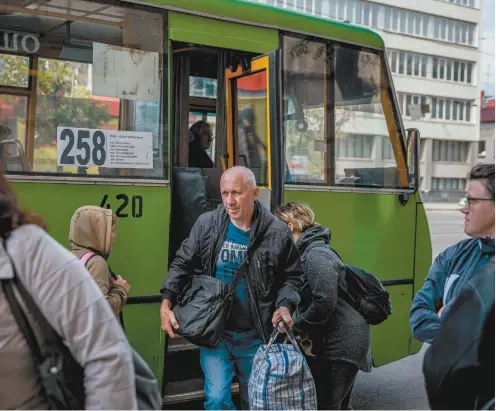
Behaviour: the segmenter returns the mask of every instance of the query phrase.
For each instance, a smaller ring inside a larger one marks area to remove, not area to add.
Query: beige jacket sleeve
[[[112,309],[116,315],[120,313],[127,301],[127,292],[125,288],[120,285],[114,284],[113,283],[110,270],[106,261],[103,257],[96,255],[88,261],[87,269],[92,275],[98,286],[109,303]]]

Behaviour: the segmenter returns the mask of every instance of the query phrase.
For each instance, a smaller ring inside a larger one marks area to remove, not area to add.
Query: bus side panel
[[[108,207],[120,215],[116,232],[117,238],[109,262],[112,269],[117,275],[122,275],[131,285],[130,297],[140,297],[149,296],[144,303],[127,305],[124,311],[126,333],[132,346],[139,352],[158,376],[162,375],[164,340],[160,328],[159,308],[160,300],[158,296],[160,287],[167,270],[169,231],[170,189],[166,187],[115,186],[71,184],[14,183],[13,187],[23,207],[41,215],[47,224],[49,234],[66,247],[70,248],[68,238],[71,217],[77,208],[84,205],[92,205]]]
[[[315,211],[316,221],[331,228],[331,244],[346,262],[360,267],[373,273],[382,280],[413,280],[414,247],[416,203],[412,197],[405,206],[401,205],[396,194],[352,193],[285,190],[285,201],[297,201],[306,203]],[[372,326],[372,348],[375,367],[403,358],[408,355],[409,341],[411,335],[408,323],[408,315],[412,300],[412,284],[387,286],[387,290],[391,294],[393,313],[382,325]]]
[[[425,209],[421,199],[420,193],[416,193],[417,208],[417,219],[416,232],[415,251],[416,249],[415,260],[414,289],[412,299],[422,286],[432,263],[432,246],[429,225]],[[423,343],[412,336],[411,338],[409,352],[410,355],[417,353],[421,348]]]

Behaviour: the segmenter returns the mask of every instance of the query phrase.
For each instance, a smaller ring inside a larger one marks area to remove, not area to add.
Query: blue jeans
[[[202,347],[200,349],[200,361],[205,377],[205,381],[204,388],[206,399],[204,406],[206,410],[232,410],[236,409],[232,401],[231,390],[231,385],[235,372],[239,382],[242,409],[249,409],[248,392],[248,384],[252,368],[253,358],[260,345],[263,344],[256,332],[242,332],[225,332],[217,348],[213,349]]]

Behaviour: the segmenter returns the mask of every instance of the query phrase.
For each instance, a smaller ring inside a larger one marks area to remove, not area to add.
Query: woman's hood
[[[316,243],[320,243],[328,245],[330,242],[331,236],[331,232],[329,228],[323,226],[317,225],[305,231],[301,236],[296,242],[296,245],[301,255],[306,250],[309,245]]]
[[[94,206],[84,206],[76,210],[71,220],[69,238],[70,244],[73,251],[80,249],[87,249],[92,250],[106,257],[110,256],[112,232],[118,220],[114,216],[112,210]]]

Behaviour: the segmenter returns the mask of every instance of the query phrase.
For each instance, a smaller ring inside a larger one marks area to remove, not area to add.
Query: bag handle
[[[303,355],[304,355],[301,350],[291,329],[285,320],[281,320],[280,323],[282,323],[286,331],[286,335],[293,346]],[[276,325],[268,342],[266,349],[266,355],[268,354],[271,347],[274,343],[280,333],[278,326],[279,325]]]

